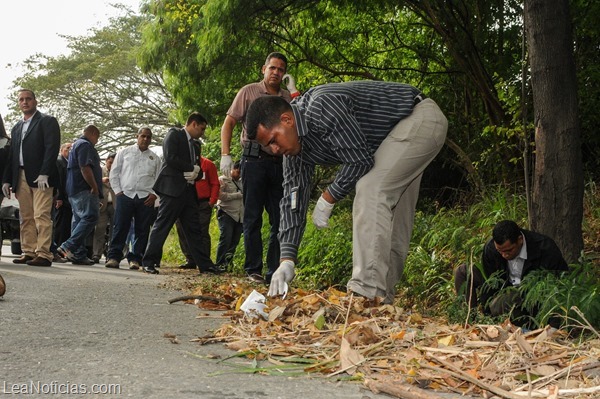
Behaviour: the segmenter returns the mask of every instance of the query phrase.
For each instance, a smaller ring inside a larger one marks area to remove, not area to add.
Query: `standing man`
[[[21,221],[20,228],[20,237],[23,256],[13,260],[13,263],[37,266],[51,266],[53,257],[50,247],[52,242],[52,219],[53,189],[58,183],[58,175],[56,163],[56,158],[60,145],[60,126],[55,118],[37,111],[37,101],[33,91],[26,89],[19,90],[18,103],[19,107],[23,114],[23,119],[14,126],[11,132],[11,144],[7,166],[4,173],[2,190],[5,197],[10,198],[11,189],[17,196],[19,204]]]
[[[217,218],[219,226],[220,234],[216,257],[216,263],[219,268],[226,270],[231,263],[242,233],[243,225],[242,223],[244,211],[243,200],[243,187],[240,178],[240,161],[235,161],[229,177],[224,175],[219,177],[220,186],[219,199],[217,203]]]
[[[188,118],[184,128],[171,128],[165,137],[163,143],[163,153],[164,161],[153,189],[160,197],[160,203],[157,217],[152,229],[147,247],[142,261],[144,273],[157,274],[156,266],[160,264],[164,242],[177,219],[181,220],[184,233],[191,242],[198,243],[202,234],[198,221],[199,217],[197,195],[195,187],[195,181],[202,177],[199,163],[200,151],[198,139],[203,136],[207,126],[207,121],[201,114],[194,112]],[[191,245],[190,250],[194,261],[201,273],[205,272],[218,273],[210,257],[199,245]]]
[[[200,157],[200,166],[203,177],[196,181],[195,185],[198,199],[198,208],[199,216],[198,223],[202,231],[202,234],[199,243],[191,242],[187,241],[183,228],[181,220],[177,220],[176,224],[180,245],[182,252],[186,258],[186,264],[180,266],[181,269],[195,269],[196,267],[190,254],[190,245],[201,245],[203,253],[211,254],[211,240],[209,228],[212,216],[212,210],[218,201],[219,191],[219,181],[216,166],[210,159],[204,157]]]
[[[56,161],[59,179],[57,200],[55,201],[54,220],[54,242],[55,248],[59,246],[71,236],[72,209],[66,191],[66,186],[68,158],[72,146],[72,142],[61,144],[59,156]],[[53,261],[64,262],[65,260],[57,254],[55,254]]]
[[[422,173],[443,146],[447,130],[447,120],[435,102],[425,97],[417,88],[404,84],[388,82],[358,81],[318,86],[309,90],[291,105],[276,96],[257,99],[251,106],[246,120],[249,138],[255,138],[259,143],[270,147],[274,153],[284,154],[284,196],[281,203],[282,215],[280,233],[281,263],[271,282],[269,296],[284,294],[287,284],[293,279],[298,249],[304,231],[315,165],[341,165],[334,180],[321,195],[312,214],[312,219],[317,228],[328,228],[328,220],[335,204],[355,188],[356,192],[353,207],[353,274],[347,286],[350,291],[371,299],[378,297],[389,303],[393,301],[396,285],[401,276],[411,237],[414,215]]]
[[[128,257],[130,268],[135,270],[139,269],[147,246],[150,229],[154,216],[154,206],[157,196],[153,189],[155,183],[161,167],[160,157],[148,148],[152,140],[152,132],[150,128],[144,127],[138,131],[136,144],[128,147],[118,152],[113,166],[110,173],[110,183],[116,195],[116,211],[114,221],[114,228],[105,266],[109,268],[118,268],[123,256],[125,243],[133,220],[134,231],[133,242]]]
[[[86,238],[92,234],[97,223],[99,215],[99,204],[103,194],[100,190],[102,183],[102,174],[99,155],[95,148],[100,136],[100,131],[95,125],[89,125],[83,131],[83,135],[76,140],[69,155],[66,190],[73,212],[73,219],[71,235],[57,250],[60,255],[75,264],[84,265],[92,265],[93,261],[87,257]]]
[[[266,261],[268,270],[266,276],[267,283],[279,265],[280,247],[277,237],[280,217],[279,204],[283,194],[282,184],[283,180],[282,156],[274,153],[267,146],[263,146],[247,138],[245,119],[248,108],[255,99],[266,96],[277,96],[288,102],[300,94],[296,89],[294,80],[290,75],[286,75],[287,67],[287,58],[281,53],[274,52],[269,54],[262,68],[263,81],[249,84],[240,89],[228,111],[221,129],[221,172],[229,177],[232,165],[230,152],[233,130],[237,123],[242,121],[242,132],[241,139],[243,150],[241,176],[244,187],[243,199],[245,208],[243,227],[245,254],[245,263],[244,268],[249,278],[255,282],[264,283],[265,279],[262,275],[263,265],[263,245],[261,232],[264,209],[268,213],[271,226]],[[288,90],[282,89],[281,84],[284,77],[288,78]]]
[[[112,236],[113,226],[113,220],[115,212],[115,193],[111,187],[109,176],[116,154],[114,153],[110,153],[105,160],[105,165],[102,169],[102,190],[103,198],[100,203],[99,216],[94,232],[93,239],[93,251],[92,260],[98,264],[104,252],[107,241],[107,227],[108,229],[108,241],[109,243]]]

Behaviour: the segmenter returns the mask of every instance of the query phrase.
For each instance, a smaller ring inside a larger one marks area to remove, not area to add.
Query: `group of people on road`
[[[230,260],[242,234],[244,238],[244,270],[251,281],[269,284],[268,296],[285,295],[299,263],[298,251],[307,220],[316,165],[340,165],[334,179],[319,196],[311,215],[316,228],[327,228],[336,203],[353,191],[353,270],[347,288],[352,294],[392,304],[408,252],[421,179],[425,169],[443,147],[449,123],[438,105],[415,86],[395,82],[359,81],[319,85],[300,94],[291,75],[287,74],[288,60],[282,53],[269,53],[262,68],[263,80],[241,87],[230,107],[221,128],[220,178],[213,162],[201,155],[199,140],[207,129],[207,121],[199,112],[190,114],[183,128],[170,128],[163,141],[163,161],[148,148],[153,134],[148,127],[139,130],[136,144],[117,152],[111,165],[107,160],[104,180],[95,146],[101,133],[93,125],[88,126],[72,147],[66,168],[66,193],[72,209],[73,221],[70,236],[57,247],[58,254],[76,263],[86,259],[84,240],[97,224],[99,200],[108,216],[114,206],[113,228],[105,267],[117,267],[125,255],[131,267],[156,275],[161,263],[163,244],[175,223],[186,262],[181,268],[196,268],[202,273],[221,273]],[[35,95],[29,90],[21,90],[18,101],[25,118],[15,125],[2,187],[5,197],[15,191],[21,204],[23,256],[14,262],[48,266],[53,259],[50,249],[52,190],[58,179],[54,157],[60,146],[60,131],[56,119],[36,111]],[[516,287],[529,271],[541,268],[558,271],[569,269],[552,239],[521,229],[513,221],[504,221],[495,226],[493,239],[485,246],[483,262],[486,276],[463,265],[455,270],[456,291],[461,292],[467,284],[466,298],[472,307],[479,302],[476,294],[492,271],[504,272],[507,284]],[[211,260],[208,228],[215,204],[221,236],[215,262]],[[234,162],[231,155],[233,135],[237,123],[241,123],[242,160]],[[506,297],[486,308],[496,314],[518,303],[518,297]],[[263,257],[262,225],[265,210],[270,226],[266,255]],[[124,249],[129,233],[133,231],[129,254]],[[489,290],[478,299],[489,298]],[[61,150],[63,169],[66,157]]]

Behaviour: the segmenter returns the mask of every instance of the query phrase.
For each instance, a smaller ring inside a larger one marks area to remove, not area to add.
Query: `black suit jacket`
[[[70,206],[67,195],[66,190],[67,171],[68,161],[61,155],[59,155],[56,161],[58,173],[59,182],[57,186],[58,192],[57,199],[63,201],[63,206]]]
[[[527,258],[524,262],[521,279],[534,270],[542,269],[555,272],[569,270],[567,263],[563,257],[561,252],[556,243],[549,237],[542,234],[526,230],[521,230],[525,238],[527,249]],[[486,245],[482,257],[482,262],[486,277],[491,276],[494,272],[499,272],[499,277],[505,281],[503,287],[510,286],[508,263],[496,249],[492,238]],[[487,287],[482,293],[481,303],[486,303],[489,298],[495,295],[499,289],[494,289]]]
[[[163,142],[163,164],[153,188],[159,195],[166,195],[174,197],[180,196],[184,191],[188,184],[182,173],[193,171],[194,168],[190,156],[190,147],[186,132],[181,128],[171,128],[168,132]],[[195,164],[199,164],[200,151],[198,146],[195,158]],[[198,177],[202,178],[202,171]]]
[[[32,187],[38,187],[34,181],[41,175],[47,175],[49,179],[49,187],[56,187],[59,182],[56,164],[56,159],[60,146],[60,128],[56,118],[37,111],[32,118],[27,131],[23,138],[21,133],[23,121],[19,121],[13,128],[11,132],[11,145],[6,169],[3,178],[3,183],[9,183],[16,194],[19,181],[19,153],[22,145],[24,170],[28,185]]]

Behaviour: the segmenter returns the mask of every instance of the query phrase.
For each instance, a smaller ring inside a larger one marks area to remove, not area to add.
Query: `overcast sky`
[[[8,108],[14,104],[16,99],[9,97],[13,79],[22,74],[22,62],[36,53],[52,56],[68,53],[67,42],[58,35],[79,36],[85,35],[90,28],[105,26],[111,16],[120,15],[119,11],[113,8],[110,4],[120,3],[128,6],[134,11],[138,12],[140,0],[29,0],[25,1],[1,0],[0,11],[0,114],[4,117],[8,112]],[[43,102],[38,105],[43,110]]]

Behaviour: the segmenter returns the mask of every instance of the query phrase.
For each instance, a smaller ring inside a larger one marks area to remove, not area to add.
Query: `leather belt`
[[[415,106],[427,98],[427,96],[422,93],[421,93],[414,97],[414,104]]]

